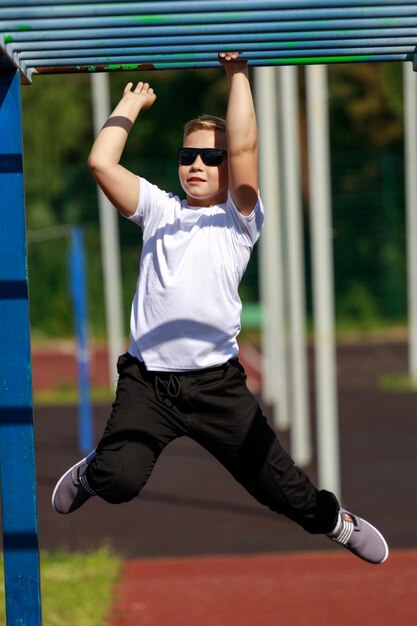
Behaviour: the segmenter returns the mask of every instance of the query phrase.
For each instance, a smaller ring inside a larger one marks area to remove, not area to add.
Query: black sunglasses
[[[178,160],[180,165],[192,165],[199,154],[205,166],[219,166],[222,162],[227,151],[223,149],[211,148],[183,148],[178,149]]]

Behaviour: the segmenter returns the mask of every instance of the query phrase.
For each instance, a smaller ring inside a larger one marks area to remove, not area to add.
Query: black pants
[[[126,502],[137,496],[147,481],[158,457],[167,444],[180,436],[188,436],[200,444],[216,458],[254,498],[274,511],[294,520],[310,533],[327,533],[333,529],[337,521],[338,503],[334,495],[324,490],[318,491],[303,471],[294,465],[293,460],[281,446],[274,432],[269,426],[255,398],[247,388],[244,370],[236,358],[222,366],[210,369],[184,373],[148,372],[143,364],[127,353],[118,359],[119,382],[112,412],[97,448],[97,455],[88,467],[87,480],[98,496],[112,503]]]

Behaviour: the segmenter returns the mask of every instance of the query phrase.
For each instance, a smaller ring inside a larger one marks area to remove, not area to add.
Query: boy
[[[120,161],[129,132],[139,114],[153,105],[156,97],[148,83],[128,84],[122,98],[94,142],[88,163],[94,178],[120,213],[143,228],[143,247],[138,282],[131,313],[131,340],[128,352],[119,358],[117,395],[104,433],[96,449],[66,472],[57,483],[52,498],[53,509],[62,514],[73,512],[96,494],[111,503],[126,502],[137,496],[149,477],[159,455],[169,442],[180,436],[189,436],[210,451],[259,502],[297,522],[308,532],[325,534],[368,562],[381,563],[388,558],[388,546],[379,531],[365,521],[340,508],[335,496],[324,490],[318,491],[303,471],[297,468],[268,425],[256,400],[246,386],[244,371],[238,360],[237,335],[240,329],[241,303],[238,294],[238,286],[263,225],[263,207],[258,194],[257,127],[246,62],[238,59],[236,53],[220,53],[220,60],[228,78],[229,94],[226,121],[212,116],[202,116],[186,124],[182,148],[178,152],[180,182],[186,196],[185,201],[166,193],[121,166]]]

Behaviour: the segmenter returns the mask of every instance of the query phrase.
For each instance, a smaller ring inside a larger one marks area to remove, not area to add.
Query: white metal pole
[[[289,424],[288,407],[287,374],[286,366],[283,291],[282,253],[280,219],[280,179],[278,148],[279,144],[278,127],[276,70],[272,67],[254,68],[254,91],[259,131],[260,187],[265,208],[266,220],[260,243],[260,281],[263,316],[262,342],[263,368],[263,399],[274,406],[274,423],[278,429],[287,429]]]
[[[406,194],[406,238],[407,244],[408,302],[409,342],[409,373],[412,380],[417,380],[417,74],[413,70],[412,65],[408,63],[403,63],[404,91],[404,110],[405,114],[404,126],[405,162]]]
[[[315,338],[315,352],[316,374],[318,460],[318,475],[320,487],[330,490],[340,498],[341,494],[337,400],[335,342],[334,335],[334,300],[333,285],[330,177],[329,132],[327,92],[327,66],[306,66],[306,82],[307,106],[309,175],[311,229],[312,237],[313,296]]]
[[[298,68],[293,66],[279,68],[281,103],[281,123],[283,146],[282,156],[283,170],[282,182],[283,186],[283,208],[285,212],[287,229],[289,318],[291,356],[289,360],[292,374],[291,379],[291,453],[296,463],[302,467],[309,464],[312,458],[311,435],[309,414],[308,383],[306,348],[305,290],[304,269],[302,208],[298,114],[298,86],[297,82]]]
[[[117,371],[116,366],[118,357],[124,350],[123,319],[122,290],[119,232],[118,227],[117,214],[115,209],[99,187],[97,187],[100,219],[101,253],[103,270],[107,336],[109,355],[108,369],[110,385],[117,379]],[[110,114],[111,110],[109,82],[108,73],[92,73],[91,78],[93,122],[95,136],[99,131]]]

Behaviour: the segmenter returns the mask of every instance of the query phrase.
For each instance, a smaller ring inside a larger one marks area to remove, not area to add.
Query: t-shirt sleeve
[[[256,242],[261,234],[264,220],[264,208],[260,197],[258,194],[258,199],[256,204],[251,213],[247,216],[240,213],[232,198],[230,191],[228,194],[227,204],[231,207],[234,214],[238,221],[243,227],[253,246]]]
[[[151,219],[158,219],[162,213],[168,200],[173,197],[172,194],[165,192],[145,179],[140,176],[140,190],[138,204],[135,213],[126,218],[144,228]]]

